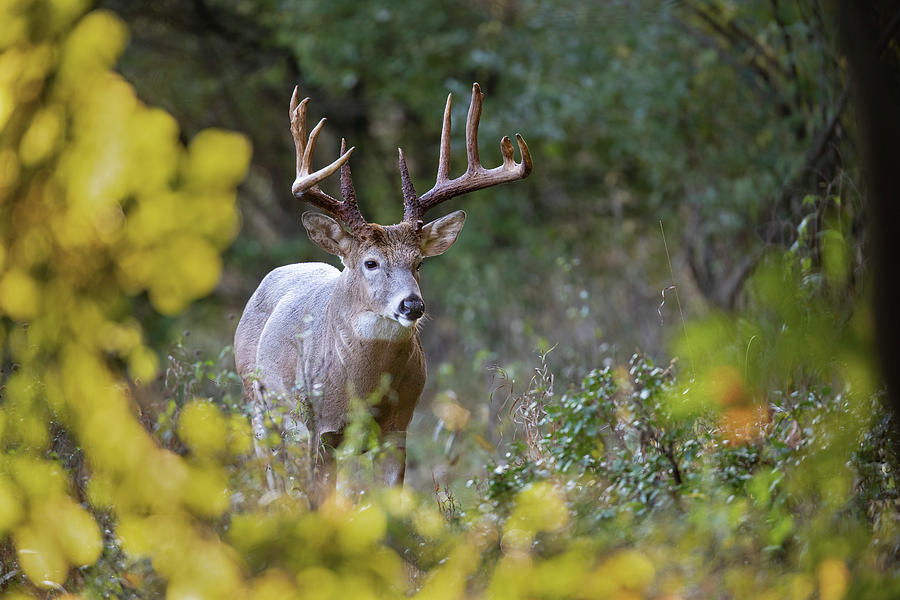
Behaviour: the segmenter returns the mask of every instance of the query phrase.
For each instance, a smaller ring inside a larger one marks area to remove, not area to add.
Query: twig
[[[892,19],[880,37],[876,45],[878,55],[880,56],[887,48],[891,40],[900,26],[900,12],[897,12]]]
[[[664,326],[664,318],[662,313],[662,309],[664,308],[666,300],[666,292],[671,290],[675,290],[675,286],[672,285],[665,288],[661,291],[661,295],[662,299],[658,306],[657,310],[660,320],[660,326]]]
[[[753,335],[748,342],[745,352],[745,377],[748,377],[749,373],[749,354],[751,345],[754,340],[758,338],[758,335]]]
[[[679,296],[669,251],[668,248],[662,219],[659,222],[666,256],[672,282],[672,288],[674,288],[676,303],[679,310],[683,332],[688,347],[689,357],[691,364],[691,379],[693,379],[695,374],[692,353],[689,340],[686,329],[686,322]]]
[[[682,482],[682,477],[679,465],[674,455],[674,441],[670,441],[662,450],[664,455],[668,460],[673,470],[673,475],[676,486],[681,486]]]
[[[14,569],[0,577],[0,588],[8,581],[20,573],[18,569]]]
[[[779,0],[770,0],[772,5],[773,16],[780,30],[785,48],[786,59],[788,64],[787,68],[790,75],[795,81],[799,80],[799,76],[793,56],[793,50],[791,38],[785,22],[781,17]]]

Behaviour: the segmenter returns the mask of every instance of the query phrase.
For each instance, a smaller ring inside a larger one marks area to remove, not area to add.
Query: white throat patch
[[[397,341],[405,339],[411,336],[415,328],[411,326],[404,326],[399,322],[389,318],[384,317],[373,312],[365,312],[356,316],[353,323],[354,332],[360,339],[391,341]]]

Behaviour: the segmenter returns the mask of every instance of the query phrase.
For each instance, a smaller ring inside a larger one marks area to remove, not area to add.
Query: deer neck
[[[424,361],[416,327],[404,327],[398,323],[367,310],[352,309],[354,304],[336,300],[343,297],[337,288],[328,307],[326,318],[330,332],[327,337],[332,345],[330,349],[341,364],[347,380],[340,383],[341,387],[349,386],[354,394],[365,397],[379,386],[383,374],[389,374],[398,386],[411,375],[424,376]],[[419,369],[410,370],[410,364],[418,365]],[[416,399],[422,390],[418,388]]]
[[[411,344],[417,336],[416,326],[405,327],[395,320],[387,318],[375,312],[361,308],[364,304],[357,300],[348,282],[339,280],[327,308],[327,318],[341,338],[347,343],[351,343],[355,346],[373,344],[383,345],[384,343],[402,345]]]

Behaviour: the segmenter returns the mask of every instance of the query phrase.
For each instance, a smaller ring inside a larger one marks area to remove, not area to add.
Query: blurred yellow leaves
[[[0,476],[0,536],[4,536],[12,527],[18,523],[22,516],[23,512],[21,495],[19,491],[9,480],[4,477]]]
[[[186,166],[186,177],[188,186],[200,192],[207,192],[211,189],[228,190],[237,185],[243,178],[250,158],[251,150],[250,144],[244,136],[221,130],[209,129],[199,133],[191,142],[188,149],[188,158]]]
[[[32,583],[39,587],[50,588],[61,585],[66,579],[68,568],[65,558],[49,532],[26,526],[17,529],[13,537],[13,541],[16,547],[19,564]]]
[[[341,550],[349,554],[358,554],[369,551],[379,543],[385,535],[387,528],[386,518],[382,510],[376,506],[363,506],[347,515],[339,524],[337,542]]]
[[[167,597],[178,598],[233,598],[242,596],[243,580],[237,557],[232,549],[213,536],[205,533],[198,525],[182,515],[161,512],[148,517],[128,517],[121,520],[118,530],[125,550],[134,556],[146,556],[151,558],[154,568],[169,581]]]
[[[183,408],[180,415],[178,427],[179,436],[192,451],[202,456],[208,456],[213,455],[224,450],[226,446],[227,426],[226,419],[212,403],[196,400]]]
[[[49,157],[60,143],[63,127],[63,114],[61,108],[56,106],[49,106],[40,109],[36,112],[20,143],[19,154],[22,163],[25,167],[29,167]]]
[[[249,597],[255,600],[281,600],[287,598],[293,598],[297,596],[297,592],[292,580],[287,574],[282,571],[275,569],[268,569],[259,577],[253,582]]]
[[[61,64],[59,70],[64,86],[76,85],[86,77],[105,72],[113,66],[127,44],[128,36],[127,26],[113,13],[102,9],[88,14],[79,21],[63,44],[61,51]],[[77,1],[70,4],[83,4]]]
[[[383,543],[387,532],[387,507],[379,503],[356,506],[343,496],[331,496],[316,513],[302,510],[245,513],[234,515],[229,530],[229,541],[251,561],[266,566],[266,571],[250,584],[252,597],[269,598],[277,592],[294,597],[331,599],[392,597],[402,594],[407,586],[402,560]]]
[[[67,486],[64,473],[58,465],[46,460],[23,455],[15,457],[0,458],[0,537],[11,531],[20,566],[32,582],[39,587],[55,587],[64,583],[70,567],[87,565],[96,561],[102,550],[102,539],[99,528],[90,514],[67,495]]]
[[[594,599],[600,600],[654,597],[649,592],[656,581],[657,571],[650,559],[643,553],[636,550],[622,550],[596,560],[589,549],[576,543],[565,553],[543,560],[535,560],[506,556],[498,565],[494,572],[488,596],[495,599],[534,597]]]
[[[209,534],[202,518],[218,518],[230,504],[225,468],[208,458],[238,455],[250,449],[250,429],[244,419],[225,418],[212,406],[198,401],[184,409],[180,432],[194,452],[191,462],[158,447],[135,417],[128,386],[115,364],[125,364],[134,381],[154,378],[157,358],[145,344],[140,324],[129,316],[130,297],[145,293],[159,312],[175,313],[213,289],[221,273],[220,253],[236,234],[235,186],[245,175],[252,151],[244,136],[219,130],[201,131],[187,147],[181,144],[176,120],[162,110],[146,107],[125,80],[110,70],[128,41],[127,27],[108,10],[83,14],[89,3],[83,0],[20,1],[0,5],[0,206],[0,314],[16,323],[3,340],[18,370],[5,379],[0,414],[0,536],[12,536],[20,566],[34,586],[57,589],[65,584],[70,568],[94,563],[102,553],[103,537],[91,514],[73,498],[65,470],[46,456],[51,418],[84,452],[88,499],[96,506],[111,509],[122,524],[123,536],[136,553],[148,554],[169,582],[170,597],[229,597],[242,586],[242,573],[232,550]]]
[[[160,244],[151,246],[123,255],[120,261],[120,279],[124,288],[131,290],[147,289],[151,301],[157,310],[165,314],[174,314],[184,309],[190,301],[211,292],[221,275],[221,261],[215,248],[202,238],[178,237],[171,238]]]
[[[506,554],[528,553],[535,534],[539,532],[557,532],[564,528],[568,520],[567,507],[563,493],[548,482],[537,482],[526,488],[518,495],[515,509],[506,524],[501,546]]]
[[[59,496],[51,500],[36,505],[32,510],[32,521],[36,528],[44,528],[46,532],[44,538],[54,538],[62,554],[71,565],[76,566],[90,565],[98,559],[102,550],[102,540],[98,526],[88,512],[66,496]]]
[[[178,434],[181,439],[199,459],[204,460],[231,455],[236,456],[247,452],[253,447],[250,428],[246,420],[237,415],[226,418],[216,406],[209,402],[198,399],[183,407],[180,413],[178,425]]]
[[[624,550],[617,553],[602,563],[589,579],[589,583],[585,586],[588,591],[584,596],[590,598],[627,597],[638,594],[642,596],[654,581],[656,574],[655,568],[648,558],[638,551],[632,550]]]
[[[20,269],[16,269],[5,272],[0,279],[0,308],[14,320],[26,321],[34,317],[40,309],[40,288],[32,277],[26,272]]]
[[[822,600],[841,600],[844,596],[847,590],[850,580],[850,575],[846,565],[842,560],[834,558],[829,558],[821,562],[817,570],[819,589],[819,597]]]
[[[471,412],[459,403],[456,394],[451,389],[438,396],[434,403],[433,410],[434,414],[440,419],[446,429],[453,431],[459,431],[465,429],[469,422],[471,417]]]

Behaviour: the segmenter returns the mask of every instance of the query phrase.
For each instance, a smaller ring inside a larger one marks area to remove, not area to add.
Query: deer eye
[[[422,264],[421,260],[420,262],[416,264],[415,269],[417,271],[419,271],[422,265]]]
[[[377,268],[379,266],[377,262],[373,260],[369,260],[365,261],[364,266],[369,270],[373,270]]]

